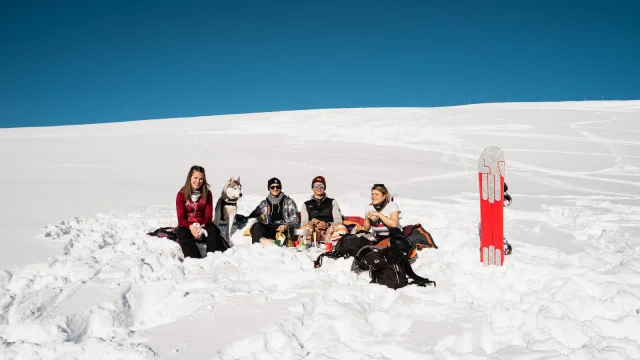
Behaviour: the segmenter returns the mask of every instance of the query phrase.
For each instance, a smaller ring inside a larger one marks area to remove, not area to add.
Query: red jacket
[[[201,197],[196,204],[190,199],[186,202],[182,191],[178,191],[176,198],[176,208],[178,220],[178,226],[188,227],[194,223],[200,223],[203,227],[209,224],[213,218],[213,212],[212,195],[210,191],[208,191],[206,200]]]

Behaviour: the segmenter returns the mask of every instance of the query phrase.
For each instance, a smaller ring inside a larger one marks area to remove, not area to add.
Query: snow
[[[358,359],[533,359],[640,358],[640,140],[640,101],[585,102],[484,104],[443,108],[332,109],[129,122],[110,124],[0,130],[0,184],[0,359]],[[176,224],[174,198],[192,164],[203,165],[216,198],[227,178],[240,176],[244,187],[238,213],[248,214],[267,193],[266,182],[273,175],[283,180],[283,190],[300,204],[309,197],[311,178],[322,174],[327,180],[327,194],[337,199],[344,214],[363,216],[372,183],[385,183],[396,196],[403,224],[422,223],[440,248],[421,250],[414,271],[437,282],[437,287],[407,287],[395,291],[369,282],[368,274],[350,272],[351,261],[326,259],[318,270],[312,265],[320,250],[303,251],[253,244],[238,231],[233,235],[234,248],[202,259],[184,259],[178,246],[169,240],[146,236],[147,231]],[[477,160],[484,147],[500,146],[506,157],[506,180],[514,203],[505,210],[505,235],[515,250],[502,267],[483,267],[479,261]]]

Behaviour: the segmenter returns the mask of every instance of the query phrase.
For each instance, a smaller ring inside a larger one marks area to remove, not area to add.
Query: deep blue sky
[[[161,1],[50,1],[2,1],[0,11],[0,127],[57,125],[312,108],[404,106],[439,106],[483,102],[602,99],[640,99],[640,1],[513,0],[509,1],[375,1]]]

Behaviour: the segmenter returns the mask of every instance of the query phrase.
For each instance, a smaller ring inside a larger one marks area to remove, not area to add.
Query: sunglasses
[[[313,188],[316,188],[325,189],[325,185],[323,184],[315,184],[314,183]]]
[[[384,184],[380,183],[381,184],[373,184],[372,188],[379,187],[383,187],[387,188],[386,187]]]
[[[281,186],[277,185],[274,185],[270,186],[270,189],[274,190],[277,189],[281,189]]]

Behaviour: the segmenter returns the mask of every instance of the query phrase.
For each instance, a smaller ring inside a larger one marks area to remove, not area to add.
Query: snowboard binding
[[[504,201],[503,205],[504,207],[508,207],[512,203],[512,199],[510,195],[507,193],[508,187],[505,181],[504,186]]]
[[[507,193],[508,187],[505,181],[504,186],[504,207],[508,207],[511,204],[512,200],[511,196]],[[504,255],[510,255],[512,252],[512,247],[504,237]]]
[[[512,252],[512,247],[509,243],[506,238],[503,237],[503,243],[504,255],[510,255]],[[478,226],[478,232],[479,238],[481,235],[481,223],[479,223]]]
[[[512,252],[512,247],[505,238],[503,243],[504,245],[504,255],[510,255]]]

